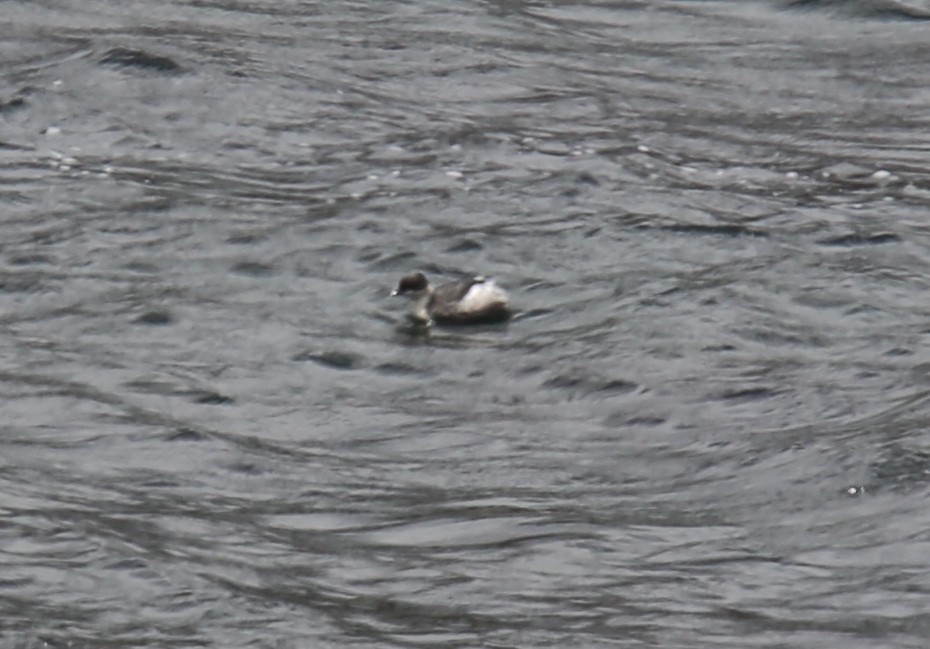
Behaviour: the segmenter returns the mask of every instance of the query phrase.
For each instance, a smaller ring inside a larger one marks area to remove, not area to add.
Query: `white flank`
[[[458,305],[458,310],[462,312],[476,312],[487,308],[495,304],[506,304],[508,300],[508,296],[506,292],[494,283],[492,279],[472,286],[461,299]]]

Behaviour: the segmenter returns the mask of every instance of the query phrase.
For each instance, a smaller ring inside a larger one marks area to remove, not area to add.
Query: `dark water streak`
[[[925,448],[929,262],[926,3],[881,1],[489,3],[49,2],[6,5],[0,43],[0,186],[4,231],[0,249],[0,647],[370,646],[923,647],[928,633],[925,506],[930,454]],[[439,276],[492,273],[512,290],[520,313],[507,327],[412,333],[385,294],[412,267]]]

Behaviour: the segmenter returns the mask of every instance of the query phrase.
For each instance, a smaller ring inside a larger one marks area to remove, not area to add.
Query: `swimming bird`
[[[448,325],[485,324],[506,321],[511,315],[508,294],[492,280],[481,277],[475,277],[461,281],[446,283],[433,287],[421,271],[403,277],[391,296],[407,296],[413,300],[410,316],[417,323],[427,325],[434,323]]]

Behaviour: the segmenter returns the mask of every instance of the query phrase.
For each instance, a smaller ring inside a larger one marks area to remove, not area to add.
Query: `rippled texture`
[[[4,231],[0,256],[0,564],[1,640],[8,647],[925,647],[930,628],[926,494],[930,480],[928,355],[930,266],[927,3],[882,1],[708,2],[122,2],[5,2],[0,103],[0,186]],[[414,333],[387,292],[411,268],[446,279],[477,272],[493,275],[512,292],[519,315],[506,326]]]

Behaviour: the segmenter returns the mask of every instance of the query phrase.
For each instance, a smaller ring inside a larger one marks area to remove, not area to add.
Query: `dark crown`
[[[405,276],[399,282],[396,292],[398,294],[412,293],[421,291],[427,288],[428,282],[424,274],[419,272]]]

